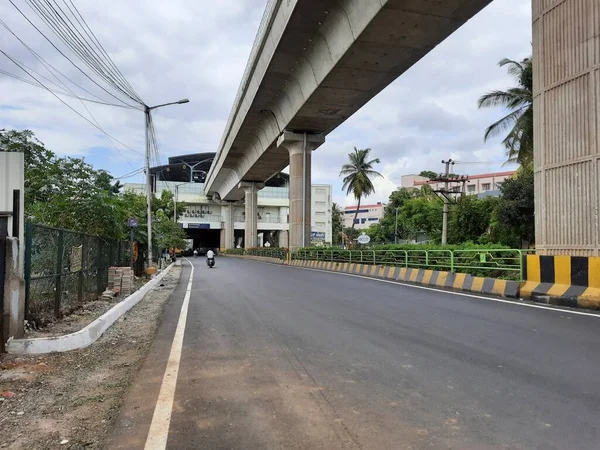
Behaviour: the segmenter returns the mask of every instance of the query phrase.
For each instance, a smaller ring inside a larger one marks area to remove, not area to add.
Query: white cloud
[[[502,169],[501,165],[486,162],[503,160],[504,153],[499,141],[483,143],[484,128],[501,115],[500,111],[476,109],[477,98],[487,90],[508,87],[512,81],[496,63],[504,57],[519,59],[531,54],[531,23],[530,0],[497,0],[456,32],[327,137],[327,142],[313,155],[313,182],[333,184],[336,201],[342,204],[355,203],[341,191],[339,169],[353,146],[373,148],[373,155],[383,161],[377,168],[385,177],[374,182],[377,192],[369,201],[384,201],[400,182],[400,175],[428,170],[442,171],[441,160],[450,157],[467,162],[482,161],[486,164],[456,166],[466,173]],[[164,163],[168,155],[190,152],[216,151],[266,3],[253,0],[176,0],[169,2],[154,0],[106,0],[101,2],[77,2],[81,12],[125,77],[148,104],[156,104],[188,97],[191,103],[162,109],[154,115]],[[120,147],[126,159],[114,149],[108,138],[44,91],[0,75],[0,128],[30,128],[50,148],[61,154],[85,155],[90,161],[119,175],[141,166],[143,162],[139,153]],[[3,8],[3,20],[44,58],[76,82],[103,98],[112,99],[87,79],[53,49],[9,4]],[[89,110],[107,132],[138,151],[144,147],[143,115],[138,111],[90,105]],[[0,27],[0,47],[38,72],[58,83],[8,31]],[[22,72],[6,59],[0,56],[0,68],[22,76]],[[34,18],[25,0],[16,0],[17,5]],[[79,101],[68,100],[69,104],[87,116]],[[81,94],[89,95],[74,87]]]

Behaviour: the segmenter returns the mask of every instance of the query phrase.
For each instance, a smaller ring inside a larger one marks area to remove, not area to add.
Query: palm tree
[[[351,239],[353,238],[356,219],[360,208],[361,199],[374,193],[375,189],[370,177],[382,177],[381,174],[373,169],[374,164],[381,163],[378,158],[369,161],[370,148],[360,149],[354,147],[353,152],[348,154],[349,162],[343,165],[340,172],[340,176],[344,176],[342,189],[345,190],[347,195],[352,193],[358,202],[357,208],[351,228]]]
[[[518,86],[504,91],[496,90],[483,95],[478,101],[478,108],[501,106],[512,111],[511,112],[487,128],[484,137],[486,141],[490,137],[495,136],[505,131],[510,130],[503,142],[507,150],[508,163],[516,162],[527,168],[533,165],[533,112],[532,91],[533,85],[532,62],[531,58],[526,58],[519,62],[503,58],[499,63],[499,67],[508,66],[508,73],[516,79]]]

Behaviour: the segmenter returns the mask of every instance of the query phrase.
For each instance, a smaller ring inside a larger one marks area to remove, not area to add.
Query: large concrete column
[[[597,256],[600,248],[599,214],[600,198],[600,150],[598,134],[600,130],[600,4],[597,0],[565,0],[559,1],[533,0],[534,135],[535,206],[536,246],[539,254]]]
[[[256,247],[258,239],[257,232],[258,214],[257,195],[258,191],[264,187],[264,183],[246,182],[239,183],[239,189],[243,189],[245,192],[245,230],[244,247],[245,249]]]
[[[224,228],[223,239],[221,243],[221,247],[225,249],[232,249],[235,247],[234,238],[234,208],[232,204],[223,202],[222,207],[222,212]]]
[[[311,238],[311,152],[324,142],[324,134],[315,134],[295,133],[286,131],[278,138],[278,147],[284,147],[289,153],[290,160],[289,205],[290,209],[289,228],[289,248],[292,250],[310,245]]]
[[[278,247],[283,248],[288,248],[289,244],[289,240],[288,236],[289,234],[287,230],[280,230],[278,233]]]

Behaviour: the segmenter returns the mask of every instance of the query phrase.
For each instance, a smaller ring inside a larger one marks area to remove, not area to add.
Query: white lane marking
[[[191,267],[190,275],[176,330],[173,340],[170,353],[153,416],[150,428],[145,446],[145,450],[163,450],[166,448],[177,380],[181,356],[188,309],[191,294],[194,271],[194,265],[186,258]]]
[[[580,315],[600,318],[600,314],[577,311],[555,307],[551,307],[540,305],[535,305],[514,300],[504,300],[499,298],[480,296],[478,295],[439,289],[400,282],[401,281],[386,280],[359,275],[333,271],[295,266],[283,266],[297,269],[327,273],[365,279],[373,281],[380,282],[433,291],[440,293],[462,296],[498,302],[513,305],[547,310],[550,311],[567,313],[575,315]],[[259,262],[265,264],[280,265],[261,261],[251,261],[254,262]]]

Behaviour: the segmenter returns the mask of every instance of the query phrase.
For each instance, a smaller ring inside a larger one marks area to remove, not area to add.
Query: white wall
[[[384,215],[385,204],[368,204],[366,205],[361,205],[356,219],[360,222],[355,225],[354,229],[367,229],[372,225],[380,222]],[[354,206],[345,208],[344,213],[344,227],[349,228],[351,227],[355,216],[356,209],[356,205]]]
[[[324,244],[330,245],[332,241],[332,185],[312,185],[311,194],[311,221],[312,231],[323,232],[325,233],[325,240]]]
[[[12,237],[18,238],[20,243],[24,244],[24,154],[21,152],[0,152],[0,211],[13,211],[13,190],[20,189],[20,211],[19,236],[12,236],[12,216],[8,220],[8,235]],[[24,252],[20,252],[18,265],[20,274],[23,274],[24,256]]]

